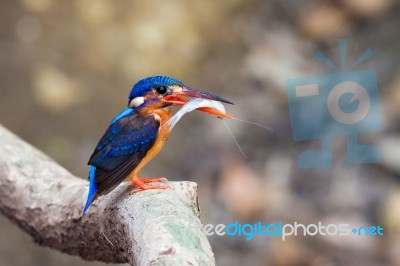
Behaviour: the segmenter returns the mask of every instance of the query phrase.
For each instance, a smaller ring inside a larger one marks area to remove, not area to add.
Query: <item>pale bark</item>
[[[214,256],[200,223],[197,199],[197,184],[192,182],[167,182],[173,189],[165,190],[152,190],[131,194],[127,184],[122,184],[108,195],[101,197],[94,202],[85,216],[81,216],[89,184],[86,180],[75,177],[48,157],[20,139],[0,125],[0,211],[24,230],[38,243],[84,259],[118,263],[128,262],[133,265],[215,265]]]

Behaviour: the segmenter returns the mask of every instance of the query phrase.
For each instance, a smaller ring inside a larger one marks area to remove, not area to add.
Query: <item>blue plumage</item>
[[[110,126],[98,144],[95,151],[90,160],[89,164],[109,170],[118,166],[124,162],[126,158],[123,157],[134,153],[142,151],[148,148],[150,142],[154,141],[158,132],[158,126],[153,122],[149,123],[149,120],[155,121],[154,117],[150,116],[145,119],[137,119],[141,117],[137,113],[133,112],[131,114],[121,118],[112,124]],[[152,127],[148,125],[153,124]]]
[[[182,82],[176,79],[166,76],[151,76],[153,77],[148,77],[141,80],[136,83],[133,87],[130,93],[129,98],[132,99],[136,97],[143,96],[151,89],[156,86],[166,86],[183,85]]]
[[[82,215],[84,215],[89,207],[92,201],[93,201],[97,191],[97,185],[95,182],[95,177],[96,167],[94,166],[90,166],[89,176],[89,180],[90,184],[89,187],[89,192],[85,206]]]
[[[111,124],[115,123],[118,120],[133,113],[134,111],[135,110],[131,108],[127,108],[125,109],[115,117],[114,118],[111,122]]]

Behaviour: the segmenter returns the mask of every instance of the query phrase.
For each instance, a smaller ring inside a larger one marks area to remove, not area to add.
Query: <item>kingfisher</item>
[[[182,97],[183,96],[207,99],[232,104],[233,102],[207,92],[194,89],[184,85],[181,81],[167,76],[152,76],[140,80],[133,87],[129,95],[128,106],[112,120],[108,128],[98,143],[88,162],[89,168],[89,190],[87,200],[83,212],[83,216],[92,202],[99,196],[107,194],[115,188],[125,179],[130,179],[132,187],[137,187],[132,192],[137,192],[152,189],[168,189],[166,185],[156,185],[150,183],[164,181],[166,178],[139,178],[139,173],[145,165],[159,153],[168,138],[170,131],[167,121],[173,116],[170,106],[183,106],[188,100]],[[208,108],[199,108],[198,110],[221,117],[225,115]]]

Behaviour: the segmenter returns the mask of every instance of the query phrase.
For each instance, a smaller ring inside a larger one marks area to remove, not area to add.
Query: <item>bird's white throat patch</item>
[[[144,102],[144,97],[136,97],[132,99],[130,103],[130,107],[137,107],[143,104]]]

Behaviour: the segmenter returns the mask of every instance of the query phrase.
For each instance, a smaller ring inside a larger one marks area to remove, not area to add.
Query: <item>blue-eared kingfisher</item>
[[[137,187],[134,192],[151,189],[165,189],[169,187],[151,184],[151,182],[160,182],[162,178],[151,178],[146,179],[137,177],[140,171],[162,148],[170,132],[167,122],[172,117],[172,111],[169,107],[173,105],[180,106],[188,102],[183,96],[201,98],[234,104],[230,101],[207,92],[196,90],[186,86],[180,81],[167,76],[151,76],[138,81],[133,87],[129,95],[128,107],[115,117],[98,143],[88,163],[90,167],[89,174],[89,192],[83,214],[85,214],[90,205],[98,196],[107,194],[120,184],[124,179],[129,178],[133,187]],[[208,108],[199,108],[200,111],[223,116]]]

